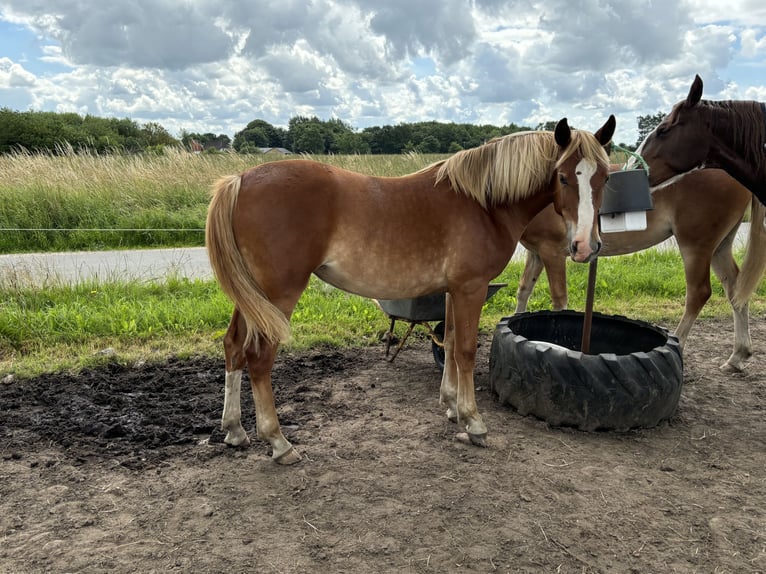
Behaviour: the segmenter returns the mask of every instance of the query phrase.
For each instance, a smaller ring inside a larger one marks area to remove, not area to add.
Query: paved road
[[[42,284],[47,282],[72,283],[85,280],[142,280],[147,281],[160,280],[170,275],[192,278],[211,278],[212,274],[205,248],[180,248],[137,250],[93,251],[57,253],[0,255],[0,273],[5,280],[15,278],[27,284]]]
[[[142,280],[146,281],[161,280],[170,275],[181,277],[208,279],[212,277],[205,247],[138,250],[94,251],[60,253],[0,255],[0,279],[21,281],[26,284],[40,285],[47,282],[70,283],[86,280]],[[743,223],[740,228],[735,247],[742,247],[745,243],[749,224]],[[672,238],[656,247],[662,249],[675,248],[675,240]],[[526,251],[520,245],[514,255],[513,260],[523,260]]]

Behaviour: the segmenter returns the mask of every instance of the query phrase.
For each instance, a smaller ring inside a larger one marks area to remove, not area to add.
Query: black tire
[[[439,343],[443,343],[444,336],[445,322],[440,322],[434,327],[433,332],[434,336],[438,338],[438,342],[432,339],[432,351],[435,363],[443,371],[445,360],[445,353],[443,345]]]
[[[625,430],[642,427],[653,427],[675,413],[680,396],[683,377],[682,352],[677,338],[664,329],[645,322],[624,317],[593,314],[590,355],[580,352],[584,314],[572,311],[543,311],[531,313],[522,313],[501,319],[495,331],[490,352],[490,386],[502,402],[512,406],[522,415],[531,414],[555,426],[573,426],[585,431],[606,430]]]

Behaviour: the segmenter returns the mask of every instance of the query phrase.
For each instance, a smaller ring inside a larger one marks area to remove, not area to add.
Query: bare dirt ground
[[[440,375],[425,340],[412,342],[392,364],[383,359],[383,347],[282,355],[273,376],[283,428],[305,458],[298,466],[283,468],[271,462],[266,446],[257,441],[247,450],[227,449],[217,428],[222,406],[223,368],[221,359],[171,360],[167,364],[93,370],[74,376],[59,374],[0,384],[0,571],[9,573],[64,572],[144,572],[375,573],[388,572],[737,573],[766,571],[766,421],[766,320],[756,319],[751,327],[756,354],[745,373],[734,375],[717,370],[731,349],[731,322],[698,321],[685,352],[685,384],[677,415],[657,428],[620,433],[589,433],[556,428],[497,403],[488,387],[489,336],[482,339],[477,370],[478,401],[490,430],[489,448],[479,449],[454,440],[456,427],[447,421],[437,400]],[[249,393],[243,405],[245,429],[255,428]]]

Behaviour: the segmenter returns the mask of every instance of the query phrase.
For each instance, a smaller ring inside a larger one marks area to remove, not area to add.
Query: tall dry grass
[[[211,185],[220,176],[241,171],[267,161],[291,159],[264,155],[242,155],[234,153],[195,154],[179,149],[167,148],[163,154],[138,155],[82,153],[63,148],[58,155],[19,152],[0,157],[0,253],[173,246],[198,246],[203,244],[203,230]],[[434,161],[437,157],[412,154],[399,156],[322,156],[315,159],[337,166],[372,175],[395,176],[416,171]]]

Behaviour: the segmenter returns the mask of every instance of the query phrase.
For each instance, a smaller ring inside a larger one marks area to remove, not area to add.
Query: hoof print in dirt
[[[522,313],[502,319],[496,328],[490,352],[490,386],[500,401],[513,407],[522,415],[531,414],[555,426],[572,426],[585,431],[649,428],[672,416],[676,410],[681,392],[683,376],[682,352],[677,338],[664,329],[642,321],[593,313],[589,354],[581,353],[584,314],[573,311],[542,311],[531,313]]]

